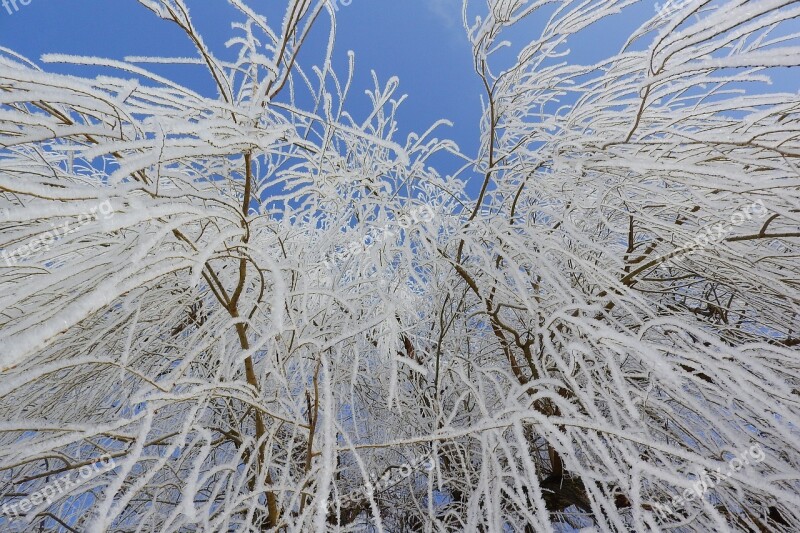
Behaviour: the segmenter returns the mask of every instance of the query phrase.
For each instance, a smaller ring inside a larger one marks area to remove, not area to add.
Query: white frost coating
[[[405,98],[395,77],[358,87],[352,53],[347,73],[334,73],[335,22],[324,40],[306,39],[318,14],[336,14],[329,0],[288,1],[284,15],[268,20],[243,0],[231,0],[237,17],[220,59],[197,33],[184,0],[141,0],[143,5],[187,35],[198,50],[187,58],[130,57],[124,61],[52,55],[45,59],[116,68],[119,75],[81,78],[44,72],[34,63],[0,47],[0,468],[8,494],[35,495],[60,475],[77,472],[110,453],[120,466],[71,488],[66,496],[34,505],[26,518],[29,529],[56,529],[55,517],[79,531],[525,531],[631,531],[683,529],[695,531],[781,531],[800,521],[800,434],[798,339],[800,96],[768,85],[775,72],[800,64],[796,3],[776,0],[687,4],[674,18],[654,14],[629,36],[606,31],[616,16],[638,16],[630,0],[551,1],[493,0],[463,6],[484,106],[478,153],[464,154],[440,133],[445,119],[398,143],[397,111]],[[216,89],[202,95],[133,63],[200,68]],[[749,462],[680,507],[673,499],[731,465],[734,456]],[[600,58],[589,35],[618,39],[616,53]],[[355,114],[346,97],[364,89],[370,107]],[[451,155],[462,170],[444,178],[435,163]],[[541,29],[527,43],[510,27]],[[88,217],[108,200],[114,210]],[[0,508],[20,498],[0,495]]]
[[[222,244],[229,240],[241,235],[241,229],[231,228],[226,231],[219,234],[201,251],[194,263],[189,283],[189,287],[196,288],[200,282],[201,277],[206,264],[211,257],[219,252]]]
[[[130,474],[142,454],[147,437],[152,427],[154,417],[154,413],[148,410],[141,424],[133,446],[127,455],[127,459],[121,464],[114,481],[109,484],[104,493],[98,500],[96,508],[94,512],[95,516],[93,521],[89,525],[87,529],[90,533],[101,533],[107,531],[110,525],[110,521],[108,515],[112,508],[116,494],[121,491],[124,481]]]
[[[333,386],[331,380],[331,371],[327,357],[321,355],[323,414],[323,426],[320,435],[322,439],[322,455],[321,459],[322,467],[318,484],[319,495],[315,520],[315,531],[324,531],[327,518],[328,500],[336,466],[335,450],[337,445],[333,416],[335,409],[333,394]]]
[[[186,480],[182,493],[183,504],[182,511],[189,521],[193,522],[197,521],[197,513],[194,501],[198,495],[198,491],[201,486],[200,476],[204,467],[204,463],[212,451],[212,437],[211,432],[202,427],[199,432],[203,442],[201,450],[195,459],[193,468]]]
[[[410,368],[416,372],[424,376],[428,376],[428,371],[425,367],[418,363],[406,357],[399,356],[395,356],[396,361]]]
[[[132,277],[128,273],[114,275],[112,279],[103,281],[91,293],[77,299],[63,307],[60,315],[47,320],[41,325],[27,328],[24,332],[17,333],[10,327],[0,339],[12,347],[10,352],[5,352],[0,359],[0,369],[7,370],[22,362],[32,351],[39,350],[55,342],[57,335],[64,333],[81,321],[107,306],[121,295],[152,280],[160,278],[166,274],[187,268],[189,261],[173,262]]]

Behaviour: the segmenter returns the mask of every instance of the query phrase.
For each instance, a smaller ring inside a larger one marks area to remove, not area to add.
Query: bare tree
[[[696,1],[663,9],[622,41],[618,54],[583,65],[564,56],[634,7],[635,1],[565,1],[487,0],[485,7],[464,3],[464,22],[485,91],[480,152],[472,159],[433,132],[397,139],[398,80],[374,81],[368,118],[358,122],[346,109],[355,62],[343,78],[330,69],[336,27],[333,6],[323,0],[291,0],[278,26],[240,0],[228,0],[242,14],[230,42],[236,61],[225,61],[203,43],[184,0],[139,0],[151,12],[180,28],[197,48],[196,58],[128,58],[124,61],[49,55],[43,61],[115,67],[121,76],[88,78],[51,74],[10,50],[0,50],[0,247],[0,339],[0,499],[2,528],[71,531],[560,531],[592,526],[603,531],[791,531],[800,520],[799,221],[800,96],[765,87],[774,71],[800,63],[792,22],[800,15],[798,2]],[[147,64],[189,63],[206,70],[218,92],[207,97],[147,70]],[[466,161],[458,176],[442,177],[429,163],[441,151]],[[539,36],[515,50],[505,40],[518,26],[543,28]],[[326,50],[303,48],[324,19],[330,20]],[[469,176],[482,183],[477,199],[464,192]],[[308,50],[318,65],[305,70],[296,59]]]

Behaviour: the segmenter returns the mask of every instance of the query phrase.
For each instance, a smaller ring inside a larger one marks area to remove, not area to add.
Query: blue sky
[[[465,152],[474,153],[478,145],[478,124],[480,117],[480,83],[473,73],[470,47],[461,26],[460,0],[351,0],[347,7],[339,1],[337,16],[338,27],[335,58],[338,73],[344,76],[348,50],[354,50],[356,57],[356,78],[349,105],[356,115],[369,104],[363,90],[372,88],[370,69],[375,70],[381,83],[396,75],[400,80],[400,92],[410,95],[401,108],[399,117],[401,132],[423,131],[439,118],[449,118],[457,127],[438,135],[456,138],[456,131],[464,132],[457,141]],[[132,55],[195,55],[192,45],[176,27],[158,18],[134,0],[33,0],[25,7],[17,0],[19,9],[11,14],[0,5],[0,44],[36,61],[45,53],[55,52],[116,58]],[[212,48],[221,56],[224,41],[231,37],[230,22],[241,17],[222,0],[187,0],[194,22]],[[215,92],[203,68],[188,66],[172,67],[168,76],[212,96]],[[323,20],[307,50],[321,49],[327,36],[327,23]],[[95,75],[95,69],[76,69],[61,65],[46,65],[47,70]],[[267,11],[273,25],[279,27],[282,15],[274,7]],[[270,1],[264,3],[283,8],[285,2]],[[256,7],[262,2],[252,0],[249,5]]]
[[[383,84],[395,74],[400,80],[400,93],[409,94],[398,115],[401,139],[409,132],[424,132],[436,119],[447,118],[455,127],[437,131],[437,136],[454,139],[465,153],[473,157],[478,149],[482,86],[472,69],[471,50],[461,24],[461,0],[331,0],[337,3],[337,36],[334,66],[340,75],[346,75],[347,51],[354,50],[356,58],[356,76],[347,109],[357,118],[366,114],[369,102],[363,91],[373,87],[370,70],[374,69]],[[5,0],[17,3],[17,10],[4,8],[0,0],[0,44],[36,61],[45,53],[55,52],[106,57],[120,59],[126,56],[195,56],[194,48],[177,27],[158,18],[134,0]],[[643,0],[620,15],[595,25],[568,44],[574,53],[567,60],[586,63],[616,52],[633,29],[655,13],[655,2]],[[218,55],[224,56],[224,43],[232,34],[229,22],[242,19],[224,0],[187,0],[195,23],[207,42]],[[207,95],[215,95],[215,90],[205,69],[194,66],[169,66],[167,76]],[[508,33],[516,47],[525,44],[538,35],[544,19],[543,14]],[[327,22],[323,20],[305,48],[308,54],[302,64],[306,67],[318,59],[327,39]],[[258,10],[263,5],[269,6],[265,13],[273,26],[279,27],[286,1],[280,0],[250,0],[249,4]],[[63,65],[46,65],[49,70],[97,75],[97,68],[76,68]],[[461,163],[453,160],[439,169],[444,175],[456,169]],[[468,175],[471,189],[482,178]],[[484,1],[475,0],[471,4],[485,10]],[[147,66],[163,74],[157,66]]]
[[[453,122],[455,127],[437,132],[437,136],[454,139],[465,154],[474,155],[478,149],[482,86],[473,71],[471,50],[461,24],[461,0],[348,0],[330,0],[337,2],[337,34],[335,60],[339,73],[344,76],[348,50],[354,50],[356,58],[356,78],[348,108],[358,117],[359,110],[365,111],[369,101],[362,91],[372,88],[371,69],[375,70],[381,83],[393,75],[400,78],[400,92],[409,95],[398,116],[402,139],[410,131],[422,132],[438,119],[445,118]],[[10,14],[0,3],[0,46],[9,48],[31,59],[38,60],[42,54],[54,52],[98,56],[119,59],[129,55],[150,56],[180,56],[195,55],[193,47],[177,27],[159,19],[134,0],[28,0],[27,6],[16,0],[18,9]],[[238,13],[221,0],[188,0],[194,22],[212,48],[221,56],[225,40],[231,36],[230,21],[240,19]],[[212,96],[215,91],[204,69],[193,66],[171,66],[168,77]],[[285,2],[269,0],[267,14],[274,26],[279,26]],[[533,38],[541,22],[531,21],[531,25],[514,31],[513,38],[528,42]],[[307,50],[323,49],[328,24],[323,20]],[[96,69],[77,69],[62,65],[46,65],[48,70],[96,75]],[[592,51],[611,51],[619,44],[606,37],[601,36]],[[641,12],[652,14],[652,5],[646,1]],[[454,170],[460,163],[453,160],[443,172]],[[248,3],[255,8],[263,2],[252,0]]]

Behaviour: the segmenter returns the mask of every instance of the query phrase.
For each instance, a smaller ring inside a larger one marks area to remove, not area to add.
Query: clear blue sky
[[[351,0],[349,7],[339,4],[337,19],[336,64],[342,77],[346,72],[347,50],[354,50],[356,55],[356,78],[349,105],[356,115],[369,104],[363,90],[372,88],[370,69],[375,69],[381,83],[396,74],[400,79],[400,92],[409,95],[399,115],[401,132],[422,131],[441,117],[454,121],[456,127],[438,135],[455,138],[465,152],[474,153],[478,144],[478,124],[480,116],[480,84],[472,69],[471,49],[461,27],[460,0]],[[121,59],[129,55],[196,56],[193,47],[177,27],[159,19],[134,0],[33,0],[25,7],[17,0],[19,9],[11,14],[0,4],[0,44],[36,61],[45,53],[56,52]],[[229,23],[242,17],[222,0],[187,0],[194,22],[216,54],[224,56],[224,43],[232,34]],[[169,77],[209,95],[216,94],[205,69],[188,66],[171,67]],[[274,27],[279,27],[285,1],[250,0],[249,4],[258,10],[259,4],[272,6],[266,12]],[[309,51],[322,50],[327,36],[327,22],[323,20],[307,47]],[[77,72],[93,76],[97,69],[76,69],[61,65],[45,65],[45,69],[63,72]],[[319,53],[308,56],[304,66],[309,67],[308,59],[318,59]]]
[[[409,95],[399,114],[400,140],[410,131],[422,132],[441,117],[451,120],[455,127],[437,132],[437,136],[454,139],[466,154],[474,156],[478,147],[481,85],[472,68],[471,50],[461,25],[461,0],[353,0],[346,6],[338,0],[337,20],[338,29],[334,64],[338,73],[344,76],[348,49],[356,54],[356,77],[348,108],[357,118],[366,111],[368,100],[362,91],[372,88],[370,69],[375,69],[381,82],[396,74],[400,80],[400,92]],[[0,44],[37,61],[43,53],[57,52],[120,59],[129,55],[152,56],[196,56],[195,49],[177,27],[158,18],[134,0],[15,0],[18,10],[4,8],[0,0]],[[616,52],[633,29],[655,12],[655,1],[644,0],[618,16],[594,26],[568,44],[574,53],[567,60],[585,63]],[[224,43],[232,34],[229,23],[242,17],[223,0],[187,0],[194,22],[216,54],[225,57]],[[206,70],[195,66],[169,66],[167,76],[208,95],[216,94]],[[251,0],[247,3],[257,10],[264,9],[273,27],[278,27],[286,4],[285,0]],[[327,37],[327,23],[323,20],[307,46],[308,54],[302,64],[307,67],[318,59]],[[525,44],[538,35],[543,21],[542,16],[509,33],[516,46]],[[63,65],[46,65],[46,69],[74,73],[75,68]],[[93,76],[98,73],[96,68],[80,68],[77,72]],[[458,165],[453,161],[440,170],[444,173],[454,170]],[[471,176],[470,190],[481,179],[477,176]],[[484,1],[476,0],[471,4],[485,10]],[[150,65],[151,70],[163,73],[163,69]]]
[[[466,154],[474,155],[478,147],[481,85],[472,68],[471,50],[461,25],[461,0],[351,0],[347,7],[338,0],[336,65],[340,74],[344,76],[348,49],[356,54],[356,81],[348,108],[356,114],[369,103],[363,91],[372,87],[370,70],[374,69],[382,83],[395,74],[400,80],[400,92],[409,95],[399,114],[401,138],[411,131],[421,132],[438,119],[445,118],[455,123],[453,128],[439,131],[437,136],[453,138]],[[158,18],[134,0],[27,0],[27,6],[16,0],[18,9],[10,14],[0,3],[0,46],[10,48],[36,61],[45,53],[57,52],[120,59],[127,55],[180,56],[196,55],[192,46],[178,28]],[[233,20],[240,20],[240,15],[223,0],[188,0],[194,22],[217,55],[224,55],[223,42],[232,35],[229,24]],[[167,76],[209,95],[215,94],[204,68],[174,65]],[[249,4],[258,10],[260,5],[268,5],[266,13],[274,26],[279,26],[285,2],[277,0],[251,0]],[[323,49],[328,24],[324,20],[307,49]],[[602,36],[600,48],[608,52],[620,44]],[[534,38],[533,23],[527,33],[524,28],[516,32],[520,41]],[[64,65],[47,65],[45,69],[68,72],[77,70]],[[96,69],[76,69],[81,73],[94,76]],[[642,13],[652,13],[652,6],[646,1]]]

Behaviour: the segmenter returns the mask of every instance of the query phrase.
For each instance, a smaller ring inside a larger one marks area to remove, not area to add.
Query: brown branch
[[[319,394],[318,379],[321,359],[318,359],[313,379],[314,397],[313,411],[309,393],[306,390],[306,396],[308,412],[309,426],[309,435],[304,470],[306,474],[310,471],[312,456],[313,458],[313,446],[316,427],[318,419],[319,405]],[[303,493],[299,511],[302,514],[306,504],[307,494]]]

